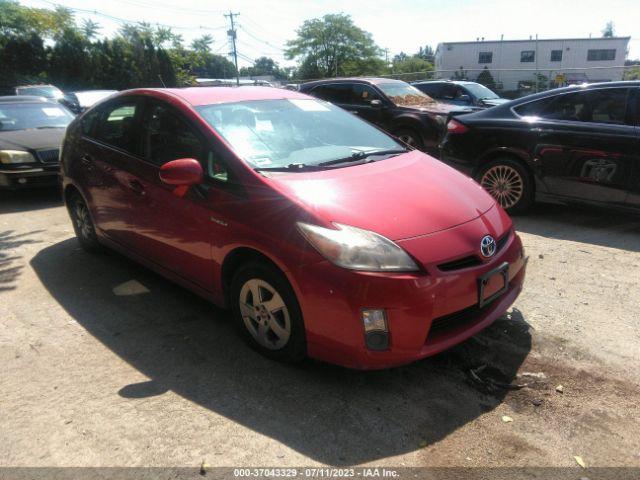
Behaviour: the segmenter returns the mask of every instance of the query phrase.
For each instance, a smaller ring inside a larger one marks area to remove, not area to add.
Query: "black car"
[[[0,97],[0,189],[8,189],[22,187],[52,185],[57,184],[59,165],[58,159],[60,146],[64,137],[66,126],[75,118],[68,110],[58,103],[41,97],[14,96],[10,97]]]
[[[83,112],[95,104],[117,92],[117,90],[87,90],[83,91],[65,92],[63,98],[58,101],[71,111],[76,114],[82,113]]]
[[[403,81],[383,78],[336,78],[305,83],[300,86],[300,92],[311,95],[330,102],[355,114],[387,131],[407,144],[430,153],[437,153],[437,146],[445,131],[446,121],[449,115],[472,112],[467,108],[457,107],[440,103]]]
[[[502,98],[485,86],[479,83],[467,81],[437,80],[432,81],[426,81],[412,82],[411,84],[426,94],[440,102],[471,108],[476,111],[503,104],[510,100]]]
[[[441,145],[441,160],[472,176],[510,212],[524,211],[536,199],[548,198],[565,202],[583,202],[628,208],[640,209],[640,81],[592,84],[557,89],[515,100],[506,104],[451,120],[447,126],[447,133]]]

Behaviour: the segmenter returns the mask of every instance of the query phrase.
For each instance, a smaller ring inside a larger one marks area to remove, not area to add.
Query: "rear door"
[[[630,188],[627,198],[627,204],[632,207],[636,208],[640,208],[640,157],[637,157],[633,165],[633,170]],[[636,142],[636,151],[640,152],[640,88],[633,88],[630,101],[632,113],[631,114],[634,119]]]
[[[586,201],[624,205],[639,156],[636,132],[630,114],[631,87],[593,89],[567,93],[542,102],[539,111],[529,108],[529,114],[539,117],[534,128],[538,130],[538,139],[534,154],[538,160],[545,182],[551,193],[561,196]]]
[[[89,129],[84,134],[82,140],[82,156],[79,161],[82,165],[83,177],[82,182],[93,206],[94,220],[99,228],[112,239],[124,245],[131,245],[134,233],[130,228],[132,203],[137,201],[140,194],[139,188],[130,172],[130,164],[142,155],[142,144],[139,132],[139,122],[142,111],[142,100],[135,97],[126,97],[110,103],[99,110],[94,125],[88,124]]]

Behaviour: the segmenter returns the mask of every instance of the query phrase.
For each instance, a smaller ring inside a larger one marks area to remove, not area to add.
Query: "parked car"
[[[73,112],[77,114],[82,112],[102,100],[117,92],[117,90],[86,90],[82,91],[66,92],[60,102]]]
[[[550,199],[568,202],[582,202],[626,208],[640,208],[640,81],[603,83],[562,88],[526,97],[504,105],[451,120],[447,127],[448,132],[441,145],[441,160],[472,176],[510,212],[523,212],[537,199]]]
[[[72,121],[73,115],[60,104],[42,97],[29,96],[0,97],[0,189],[11,189],[21,187],[56,185],[58,181],[59,164],[58,160],[59,148],[62,142],[66,126]]]
[[[15,94],[20,95],[37,96],[44,97],[51,100],[58,101],[64,97],[64,94],[59,88],[52,85],[24,85],[15,87]]]
[[[334,105],[291,91],[266,87],[129,90],[120,93],[78,117],[68,128],[61,158],[64,196],[79,243],[90,252],[107,245],[133,258],[217,304],[229,306],[250,345],[272,358],[294,361],[307,356],[351,367],[380,368],[407,363],[439,352],[470,337],[494,321],[512,304],[522,288],[526,265],[521,242],[506,214],[487,193],[457,171],[418,151],[409,150],[392,137]]]
[[[494,92],[485,86],[476,82],[464,81],[438,80],[426,81],[412,82],[412,85],[424,93],[440,102],[455,105],[468,107],[474,110],[479,110],[503,104],[511,100],[500,97]]]
[[[444,134],[446,121],[449,115],[473,112],[468,108],[452,106],[440,103],[403,81],[384,78],[347,78],[345,79],[329,79],[305,83],[300,86],[300,91],[331,102],[357,115],[397,137],[407,144],[429,153],[436,154],[438,144]]]

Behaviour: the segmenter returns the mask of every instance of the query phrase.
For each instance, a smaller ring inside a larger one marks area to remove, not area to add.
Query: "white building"
[[[482,38],[471,42],[450,42],[438,44],[435,57],[435,66],[438,78],[458,78],[465,75],[468,80],[475,81],[485,67],[489,70],[498,88],[506,91],[535,89],[536,71],[541,82],[548,82],[550,86],[560,86],[574,83],[621,80],[630,37],[608,37],[604,38],[544,39],[484,41]]]

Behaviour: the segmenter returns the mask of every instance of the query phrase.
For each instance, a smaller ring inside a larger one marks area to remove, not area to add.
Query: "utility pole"
[[[234,17],[241,15],[238,13],[233,13],[230,9],[229,14],[224,14],[225,17],[229,17],[230,21],[231,28],[227,32],[228,36],[231,38],[233,51],[231,52],[234,58],[234,62],[236,70],[236,82],[239,87],[239,75],[237,55],[236,40],[236,33],[234,21]]]

